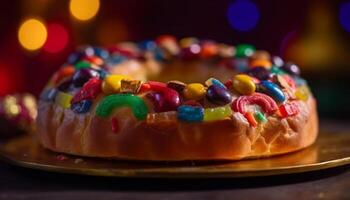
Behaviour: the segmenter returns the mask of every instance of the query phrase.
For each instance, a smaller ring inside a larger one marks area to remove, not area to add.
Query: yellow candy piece
[[[193,37],[186,37],[188,38],[184,38],[179,41],[181,47],[186,48],[191,46],[192,44],[197,43],[198,43],[198,39]]]
[[[226,106],[213,108],[210,108],[204,109],[204,121],[212,121],[224,119],[232,115],[232,111],[229,105]]]
[[[246,95],[250,95],[255,92],[256,88],[256,86],[253,80],[250,76],[242,74],[238,74],[240,75],[236,75],[233,80],[233,85],[234,89],[240,93],[241,94]]]
[[[183,92],[185,98],[187,99],[198,100],[203,99],[206,93],[206,89],[203,84],[197,83],[192,83],[187,85]]]
[[[298,100],[302,100],[304,101],[308,100],[310,93],[309,88],[306,86],[301,86],[297,88],[295,92],[295,96]]]
[[[62,107],[63,108],[70,108],[71,104],[71,99],[72,101],[73,96],[67,93],[61,92],[59,92],[56,97],[55,99],[55,103]]]
[[[130,76],[129,78],[128,76],[115,74],[116,75],[110,75],[106,76],[102,84],[102,90],[105,94],[109,94],[116,93],[120,92],[121,85],[121,81],[124,80],[131,80]]]

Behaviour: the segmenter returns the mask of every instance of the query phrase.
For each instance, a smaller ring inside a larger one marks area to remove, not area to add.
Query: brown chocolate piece
[[[186,84],[180,81],[175,80],[167,82],[167,87],[168,87],[175,90],[180,93],[182,93],[186,86]]]

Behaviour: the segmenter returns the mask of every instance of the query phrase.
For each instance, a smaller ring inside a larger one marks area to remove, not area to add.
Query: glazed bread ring
[[[282,59],[263,51],[256,50],[253,46],[245,44],[234,46],[193,38],[185,38],[178,41],[173,36],[162,36],[154,41],[145,41],[138,44],[132,43],[122,43],[109,48],[85,47],[71,54],[67,61],[53,76],[41,94],[38,111],[37,124],[37,135],[43,146],[52,151],[82,156],[134,160],[159,161],[208,160],[236,160],[253,157],[264,157],[296,151],[313,144],[318,134],[318,122],[316,102],[309,89],[305,80],[301,78],[298,66],[292,63],[284,63]]]

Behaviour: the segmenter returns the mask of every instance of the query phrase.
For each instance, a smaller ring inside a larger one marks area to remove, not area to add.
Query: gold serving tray
[[[262,176],[297,173],[329,168],[344,165],[350,163],[350,132],[338,133],[321,132],[316,143],[310,147],[297,152],[269,158],[244,160],[240,161],[202,162],[150,162],[111,160],[81,157],[58,154],[44,149],[32,135],[22,135],[0,143],[0,155],[1,159],[11,164],[23,167],[55,172],[100,176],[125,177],[133,177],[138,178],[142,177],[157,178],[213,178]]]

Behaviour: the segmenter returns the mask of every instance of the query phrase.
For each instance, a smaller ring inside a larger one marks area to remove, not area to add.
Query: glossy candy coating
[[[85,68],[90,68],[91,67],[91,63],[90,63],[86,61],[80,61],[76,63],[74,64],[76,65],[74,65],[77,70]]]
[[[253,80],[250,76],[243,74],[238,74],[240,75],[236,75],[233,79],[233,88],[241,94],[245,95],[249,95],[255,92],[256,88],[256,86]]]
[[[68,66],[61,68],[53,77],[52,82],[56,85],[60,83],[63,79],[68,78],[74,74],[75,70],[76,69],[72,66]]]
[[[214,85],[212,85],[208,87],[206,95],[207,99],[212,103],[219,105],[225,105],[231,103],[232,99],[232,96],[228,90],[220,86]]]
[[[183,94],[186,99],[199,100],[204,98],[206,92],[206,88],[200,83],[191,83],[186,86],[183,92]]]
[[[178,93],[182,93],[185,88],[186,88],[186,84],[180,81],[172,80],[174,81],[171,81],[167,82],[167,87],[168,87],[177,91]]]
[[[92,100],[96,98],[102,91],[101,87],[102,83],[102,80],[95,78],[93,78],[91,79],[83,85],[83,86],[74,96],[72,100],[72,103],[76,103],[81,101],[84,100]]]
[[[263,67],[255,67],[253,68],[248,70],[247,73],[247,74],[260,80],[267,80],[271,78],[273,74],[267,69]]]
[[[227,105],[227,106],[212,108],[210,108],[204,109],[204,121],[212,121],[221,120],[230,117],[232,115],[232,111],[230,106]]]
[[[107,59],[109,56],[109,52],[106,50],[102,48],[98,47],[93,47],[94,53],[94,55],[99,57],[103,59]]]
[[[201,49],[200,56],[203,58],[210,58],[218,54],[218,50],[219,50],[218,46],[215,42],[209,41],[205,41],[201,43]]]
[[[154,100],[158,99],[163,101],[161,107],[162,112],[169,111],[173,111],[177,109],[177,108],[180,104],[180,98],[178,92],[175,90],[170,88],[164,83],[153,81],[148,81],[148,82],[141,85],[140,92],[145,92],[152,91],[160,94],[162,96]],[[162,102],[157,102],[157,104],[158,104]]]
[[[114,74],[112,75],[107,75],[104,80],[102,84],[102,91],[106,94],[110,94],[119,92],[121,87],[121,80],[126,79],[126,80],[130,80],[131,78],[127,76],[123,75]]]
[[[71,79],[68,79],[60,83],[57,87],[58,90],[64,92],[66,92],[73,88],[72,81]]]
[[[98,105],[96,109],[96,115],[100,116],[101,117],[107,117],[112,113],[114,109],[118,109],[118,108],[127,106],[127,107],[131,108],[132,112],[136,119],[141,120],[146,119],[148,111],[148,109],[145,103],[140,97],[132,95],[133,94],[114,94],[112,95],[106,96]]]
[[[259,112],[261,111],[256,111],[254,114],[255,119],[259,122],[266,122],[267,120],[263,113]]]
[[[255,47],[251,45],[247,44],[241,44],[236,46],[236,57],[241,58],[248,57],[252,55],[253,55],[254,51],[255,51]]]
[[[67,59],[67,63],[72,64],[74,64],[80,60],[84,55],[82,52],[74,52],[70,54]]]
[[[282,70],[283,69],[275,66],[272,66],[270,70],[272,74],[273,73],[275,74],[282,75],[286,73],[286,72]]]
[[[278,110],[278,107],[276,103],[272,98],[265,94],[256,92],[251,95],[243,96],[241,96],[234,100],[234,101],[231,106],[232,106],[232,108],[235,112],[239,112],[243,114],[247,113],[246,112],[246,106],[249,105],[259,105],[265,113],[271,114]]]
[[[71,105],[71,101],[73,97],[73,96],[67,93],[62,92],[58,92],[58,93],[55,99],[55,103],[59,105],[60,106],[65,109],[70,107]]]
[[[101,75],[95,70],[90,68],[83,68],[85,69],[81,69],[77,71],[76,71],[72,78],[72,82],[75,87],[81,87],[90,79],[94,77],[98,77],[97,78]]]
[[[225,85],[220,81],[217,79],[213,78],[209,78],[209,79],[205,81],[205,85],[209,87],[209,86],[214,85],[216,85],[225,89],[227,89]]]
[[[244,115],[247,120],[252,127],[256,127],[258,123],[257,122],[252,112],[246,112]]]
[[[299,76],[300,74],[300,69],[296,64],[292,63],[287,63],[285,64],[280,68],[289,74]]]
[[[152,102],[154,107],[153,110],[158,113],[161,112],[165,112],[169,109],[166,105],[165,101],[161,93],[157,92],[151,92],[147,94],[146,97]]]
[[[282,67],[284,65],[284,61],[278,56],[273,56],[272,61],[273,65],[278,67]]]
[[[291,116],[293,116],[299,113],[299,109],[297,104],[293,102],[289,102],[291,103],[287,103],[280,106],[279,109],[280,113],[283,118]]]
[[[193,44],[198,44],[199,42],[199,40],[197,38],[193,37],[188,37],[181,39],[179,42],[179,43],[182,48],[186,48],[191,46]]]
[[[250,62],[250,67],[263,67],[268,69],[271,68],[272,64],[269,60],[261,59],[257,60],[254,60]]]
[[[185,105],[182,105],[178,107],[177,112],[178,113],[177,116],[179,120],[189,122],[199,122],[203,121],[204,115],[204,109],[201,107]]]
[[[259,85],[259,90],[263,91],[262,92],[267,94],[273,98],[276,102],[281,103],[285,101],[286,99],[286,98],[283,92],[278,85],[269,81],[262,81]]]
[[[85,113],[89,111],[92,105],[92,101],[90,100],[82,100],[82,101],[75,103],[71,104],[71,109],[76,113],[80,114]]]
[[[154,51],[157,47],[156,41],[155,43],[153,40],[145,40],[141,42],[138,45],[139,48],[144,51]]]
[[[270,56],[269,52],[262,50],[256,50],[251,57],[251,59],[256,60],[270,60],[271,56]]]
[[[94,56],[88,56],[90,57],[85,57],[83,60],[92,64],[94,64],[100,66],[104,64],[104,62],[100,57]]]
[[[308,100],[309,96],[310,96],[310,92],[307,86],[301,86],[297,87],[297,88],[295,92],[295,95],[298,100],[300,100],[304,101]]]
[[[195,43],[196,44],[191,44],[189,47],[185,48],[182,49],[179,56],[180,56],[180,58],[187,60],[194,59],[199,57],[201,51],[201,47],[200,45]]]

